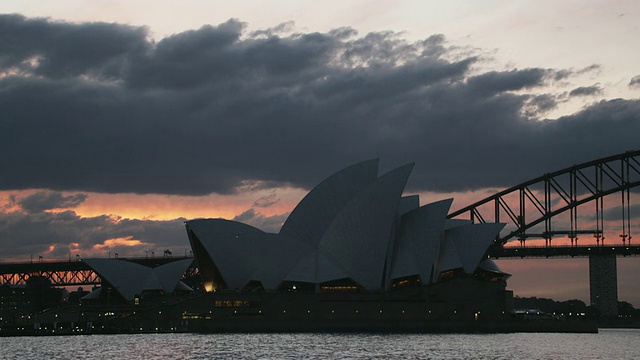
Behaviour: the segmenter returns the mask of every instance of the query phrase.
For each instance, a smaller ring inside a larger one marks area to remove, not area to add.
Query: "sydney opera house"
[[[187,232],[206,291],[205,300],[200,300],[192,318],[199,319],[203,331],[279,331],[300,330],[323,331],[346,330],[438,330],[440,325],[461,322],[496,321],[507,317],[511,307],[512,293],[506,289],[506,275],[485,255],[503,224],[473,224],[467,221],[446,219],[452,200],[445,200],[421,206],[418,196],[403,196],[404,189],[414,164],[406,165],[379,176],[377,160],[370,160],[347,167],[324,180],[308,193],[295,208],[277,233],[267,233],[247,224],[223,219],[199,219],[186,222]]]
[[[505,288],[509,274],[504,273],[487,256],[487,251],[502,228],[501,224],[475,224],[468,221],[446,218],[453,200],[444,200],[421,206],[418,196],[402,196],[413,165],[406,165],[379,176],[377,159],[352,165],[327,178],[310,191],[293,210],[278,233],[268,233],[247,224],[221,219],[196,219],[185,223],[198,271],[193,268],[194,258],[84,259],[80,262],[101,279],[101,286],[90,293],[78,290],[79,301],[18,318],[11,326],[4,324],[0,329],[0,335],[169,332],[497,332],[531,331],[596,332],[597,328],[590,325],[553,321],[522,321],[513,314],[513,293]]]
[[[139,302],[142,296],[157,294],[170,294],[181,291],[192,291],[192,289],[181,281],[182,276],[192,263],[190,259],[179,260],[152,268],[133,262],[114,259],[87,259],[83,261],[95,272],[100,276],[105,284],[81,299],[92,300],[106,296],[102,293],[104,288],[109,288],[115,290],[122,300],[129,302]]]
[[[77,291],[79,300],[20,317],[0,328],[0,335],[168,332],[501,332],[527,331],[598,332],[594,324],[551,321],[526,321],[515,316],[513,309],[513,293],[505,288],[510,275],[502,272],[486,254],[504,225],[495,223],[477,224],[464,220],[446,218],[453,200],[444,200],[420,206],[419,196],[402,196],[413,165],[405,165],[382,175],[378,175],[378,160],[370,160],[347,167],[324,180],[309,192],[292,211],[277,233],[268,233],[247,224],[223,219],[198,219],[185,222],[197,269],[193,267],[194,258],[84,259],[76,262],[101,279],[101,286],[91,292]]]

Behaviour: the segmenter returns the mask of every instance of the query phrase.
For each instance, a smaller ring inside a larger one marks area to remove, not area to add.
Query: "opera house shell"
[[[123,300],[131,302],[147,293],[156,293],[171,294],[177,291],[191,291],[193,290],[181,281],[181,277],[192,263],[191,259],[179,260],[152,268],[126,260],[108,259],[84,259],[84,263],[97,273],[105,283],[103,287],[96,289],[92,292],[84,297],[83,300],[90,300],[100,298],[104,286],[113,289],[120,295]]]
[[[490,261],[484,255],[504,224],[473,224],[467,221],[446,219],[452,200],[445,200],[420,206],[418,196],[402,196],[408,178],[414,164],[405,165],[378,177],[378,160],[370,160],[347,167],[324,180],[306,195],[291,213],[278,234],[267,233],[249,225],[224,219],[199,219],[186,222],[189,239],[207,291],[272,291],[300,289],[316,292],[347,290],[362,292],[388,292],[405,283],[433,284],[457,274],[493,273],[497,277],[507,277]]]
[[[379,176],[377,160],[369,160],[347,167],[324,180],[308,193],[290,214],[278,233],[268,233],[247,224],[221,219],[199,219],[186,222],[186,229],[206,293],[193,302],[183,318],[196,325],[194,330],[203,332],[288,331],[456,331],[461,323],[506,319],[512,309],[512,292],[506,289],[506,275],[485,254],[502,228],[503,224],[473,224],[464,220],[446,219],[452,199],[420,206],[418,196],[403,196],[403,191],[414,164],[406,165]],[[467,324],[464,329],[477,329]]]

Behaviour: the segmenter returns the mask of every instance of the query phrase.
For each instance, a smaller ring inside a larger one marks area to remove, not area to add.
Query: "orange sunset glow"
[[[633,45],[640,36],[640,5],[632,2],[473,2],[268,1],[264,3],[186,0],[182,2],[30,0],[0,2],[0,168],[0,261],[18,261],[120,257],[170,253],[189,255],[192,249],[184,222],[202,218],[227,219],[276,235],[305,195],[329,175],[352,164],[377,158],[377,177],[404,164],[413,164],[403,188],[405,196],[420,195],[420,206],[452,198],[449,214],[523,183],[533,186],[477,208],[474,217],[506,224],[498,238],[527,228],[527,241],[510,238],[505,246],[546,246],[546,240],[532,237],[550,236],[552,246],[640,244],[640,157],[623,160],[619,155],[636,153],[640,144],[640,52]],[[589,300],[589,264],[587,258],[497,260],[498,265],[512,276],[508,284],[516,295]],[[619,253],[619,298],[640,307],[640,258]],[[618,163],[603,162],[576,177],[583,165],[614,157]],[[344,222],[359,221],[355,215]]]
[[[170,220],[180,218],[190,219],[199,218],[223,218],[230,219],[255,206],[263,214],[267,216],[285,213],[291,210],[307,192],[303,189],[289,188],[278,188],[226,195],[212,194],[204,196],[192,196],[149,194],[109,194],[88,192],[86,200],[77,206],[67,210],[72,210],[82,217],[91,217],[109,214],[124,218],[135,219]],[[19,191],[0,191],[0,206],[7,211],[14,211],[19,209],[17,205],[10,201],[10,197],[22,198],[43,190],[21,190]],[[260,200],[270,199],[273,203],[266,207],[260,207]],[[65,195],[76,194],[72,192],[64,192]],[[61,211],[66,209],[55,209]]]
[[[117,238],[109,239],[105,240],[102,244],[95,244],[94,247],[95,249],[100,250],[111,249],[117,247],[123,247],[146,246],[150,245],[139,240],[135,239],[131,236],[123,238]]]
[[[260,208],[260,212],[268,216],[283,213],[291,210],[299,200],[306,193],[303,189],[283,188],[279,189],[229,195],[212,194],[205,196],[187,196],[150,194],[146,195],[130,194],[110,194],[90,193],[86,201],[74,209],[79,215],[89,217],[107,213],[117,215],[126,218],[164,220],[183,218],[189,219],[198,218],[225,218],[230,219],[252,207],[256,201],[274,195],[278,201],[269,207]]]

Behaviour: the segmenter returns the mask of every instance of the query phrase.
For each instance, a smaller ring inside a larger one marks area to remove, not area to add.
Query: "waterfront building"
[[[406,165],[379,176],[377,160],[369,160],[347,167],[324,180],[308,193],[291,213],[277,234],[265,232],[247,224],[223,219],[197,219],[186,222],[186,229],[206,291],[211,295],[202,302],[201,310],[206,310],[207,304],[214,304],[209,311],[217,328],[226,322],[230,330],[317,330],[320,323],[320,329],[357,330],[367,321],[378,319],[385,329],[393,329],[395,323],[407,330],[423,329],[425,320],[465,320],[494,319],[507,316],[511,309],[511,292],[506,290],[507,275],[486,257],[487,250],[504,225],[495,223],[479,224],[446,218],[453,200],[449,199],[421,206],[418,195],[403,196],[404,189],[414,164]],[[238,315],[263,320],[247,322],[238,319]]]
[[[138,301],[146,296],[155,296],[174,293],[176,291],[192,291],[189,287],[181,281],[181,277],[192,263],[191,259],[178,260],[152,268],[126,260],[110,259],[87,259],[83,261],[91,267],[102,279],[102,286],[82,298],[84,301],[96,299],[105,296],[104,289],[115,290],[113,296],[119,298],[112,301],[119,300],[131,303]]]
[[[405,184],[414,164],[406,165],[381,176],[377,175],[378,161],[370,160],[351,166],[326,179],[308,193],[292,212],[278,234],[267,233],[249,225],[224,219],[200,219],[186,222],[187,232],[207,291],[224,290],[254,290],[258,288],[266,291],[307,289],[319,292],[342,290],[355,290],[365,292],[388,291],[408,283],[432,284],[458,276],[482,275],[503,278],[507,276],[491,261],[483,256],[504,224],[473,224],[468,221],[445,219],[453,199],[420,206],[418,195],[402,197]]]

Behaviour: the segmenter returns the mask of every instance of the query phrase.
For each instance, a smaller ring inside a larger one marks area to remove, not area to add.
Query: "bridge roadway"
[[[601,311],[602,316],[613,318],[618,317],[618,302],[617,267],[616,262],[618,257],[635,256],[640,256],[640,246],[627,244],[597,245],[553,246],[495,246],[489,250],[489,257],[495,259],[544,258],[588,257],[589,265],[589,280],[590,304]]]
[[[601,255],[612,255],[625,257],[628,256],[640,256],[640,245],[619,245],[609,245],[605,246],[601,245],[559,246],[528,246],[524,247],[518,246],[497,246],[490,248],[488,255],[493,259],[518,258],[539,258],[562,257],[585,257]]]
[[[102,283],[100,277],[81,259],[72,259],[68,260],[51,260],[4,263],[0,263],[0,285],[7,284],[15,285],[20,284],[25,284],[27,279],[32,276],[43,276],[49,279],[54,286],[96,285]],[[603,255],[628,256],[640,256],[640,245],[618,245],[544,246],[496,246],[489,249],[488,256],[493,259],[523,258],[584,257]],[[128,260],[149,267],[154,267],[174,261],[185,259],[193,257],[177,256],[173,257],[139,257],[119,258],[119,260]],[[197,270],[194,263],[186,273],[194,275]]]
[[[7,284],[15,285],[20,284],[25,284],[27,279],[32,276],[43,276],[49,279],[53,286],[95,285],[102,283],[100,277],[81,259],[72,259],[66,260],[45,260],[7,263],[0,263],[0,285]],[[170,262],[194,257],[176,256],[171,257],[128,257],[130,258],[121,257],[116,259],[121,260],[128,260],[149,267],[156,267]],[[193,272],[192,268],[186,272]]]

